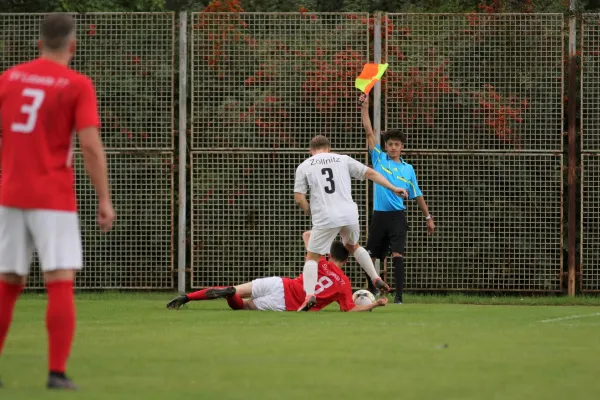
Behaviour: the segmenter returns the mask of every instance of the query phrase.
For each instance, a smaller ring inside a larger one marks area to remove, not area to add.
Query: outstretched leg
[[[359,264],[367,274],[373,283],[374,286],[383,294],[390,291],[389,287],[377,273],[373,262],[367,251],[362,247],[357,244],[355,245],[345,245],[349,251],[355,258]]]
[[[252,282],[248,282],[234,287],[211,287],[187,294],[178,296],[171,300],[167,305],[167,309],[178,309],[183,305],[191,301],[197,301],[212,300],[224,298],[227,299],[228,304],[233,310],[243,309],[243,298],[252,296]]]
[[[352,226],[346,226],[341,229],[340,233],[344,244],[347,249],[354,257],[359,264],[368,275],[375,287],[379,289],[382,294],[390,291],[389,287],[380,277],[375,269],[375,267],[370,255],[363,247],[358,244],[359,234],[359,227],[357,224]]]

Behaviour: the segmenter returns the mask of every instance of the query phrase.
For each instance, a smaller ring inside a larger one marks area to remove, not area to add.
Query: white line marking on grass
[[[577,315],[569,316],[565,317],[550,319],[548,319],[540,321],[542,323],[554,322],[566,320],[591,317],[598,316],[600,316],[600,313],[593,313],[595,314]]]

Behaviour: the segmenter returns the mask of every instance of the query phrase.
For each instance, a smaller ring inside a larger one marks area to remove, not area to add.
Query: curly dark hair
[[[403,143],[404,145],[406,142],[407,138],[406,134],[397,129],[393,129],[383,132],[382,131],[381,138],[383,143],[385,143],[390,140],[397,140]]]

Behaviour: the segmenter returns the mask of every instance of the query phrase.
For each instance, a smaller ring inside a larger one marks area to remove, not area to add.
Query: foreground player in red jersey
[[[115,215],[110,197],[105,155],[99,133],[100,124],[95,90],[89,78],[68,68],[76,46],[74,20],[67,14],[50,14],[41,23],[41,38],[38,44],[42,56],[34,61],[12,67],[0,76],[1,163],[0,202],[0,354],[7,335],[16,301],[26,283],[29,272],[33,247],[37,249],[48,293],[46,320],[49,351],[49,367],[48,388],[69,389],[76,388],[65,372],[75,330],[75,314],[73,284],[76,271],[82,268],[82,251],[72,165],[74,134],[77,133],[86,169],[98,196],[98,223],[103,231],[111,230]]]
[[[303,275],[293,279],[289,278],[273,277],[258,279],[235,287],[217,288],[209,288],[192,293],[176,297],[167,304],[167,308],[176,309],[189,301],[202,300],[212,300],[225,297],[231,309],[237,310],[241,309],[265,311],[297,311],[298,307],[303,303],[306,297],[303,284]],[[334,241],[330,250],[330,262],[323,257],[318,264],[318,279],[315,294],[317,302],[309,311],[319,311],[334,302],[338,302],[341,311],[369,311],[377,307],[386,305],[388,298],[382,298],[370,305],[355,305],[352,298],[352,290],[350,281],[340,268],[346,262],[350,254],[342,242]],[[306,232],[304,236],[307,243]]]

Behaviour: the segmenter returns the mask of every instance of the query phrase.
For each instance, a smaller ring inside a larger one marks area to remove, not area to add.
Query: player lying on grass
[[[262,278],[233,287],[217,287],[205,289],[172,299],[166,306],[170,309],[177,309],[190,301],[211,300],[225,298],[229,306],[234,310],[285,311],[296,311],[306,298],[303,282],[303,274],[294,279],[277,277]],[[341,266],[346,263],[349,255],[348,251],[341,241],[334,241],[330,247],[330,262],[324,257],[318,262],[318,279],[315,294],[317,302],[309,311],[319,311],[333,302],[338,302],[341,311],[368,311],[387,304],[387,298],[382,298],[369,305],[355,305],[352,298],[352,290],[350,280],[341,270]],[[303,236],[306,244],[308,237],[306,232]]]

